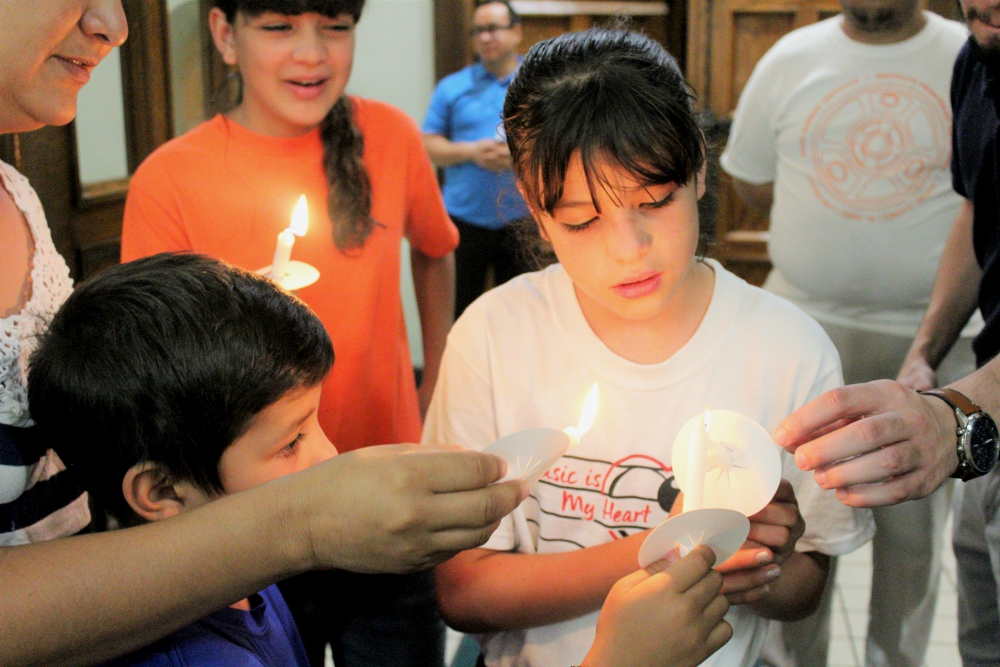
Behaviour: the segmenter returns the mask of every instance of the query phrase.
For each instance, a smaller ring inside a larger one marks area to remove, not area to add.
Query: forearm
[[[971,203],[964,200],[947,240],[927,310],[907,357],[923,359],[931,368],[936,368],[955,342],[976,307],[982,273],[975,255],[972,240],[973,210]]]
[[[142,647],[206,615],[294,573],[307,570],[312,562],[293,550],[304,541],[294,539],[287,527],[294,525],[276,494],[263,487],[222,499],[175,518],[138,527],[0,550],[0,587],[4,597],[0,609],[0,665],[83,665],[97,663]]]
[[[1000,356],[997,356],[973,373],[949,386],[953,388],[967,396],[995,419],[1000,422],[1000,380]],[[943,444],[954,448],[954,437],[952,432],[950,439]]]
[[[733,177],[732,181],[734,189],[741,200],[756,211],[765,215],[769,215],[771,207],[773,203],[773,183],[754,184]]]
[[[438,602],[446,622],[454,628],[467,632],[494,632],[538,627],[565,621],[599,610],[612,587],[618,580],[638,569],[638,552],[646,533],[602,545],[558,554],[513,554],[480,549],[464,553],[438,567],[436,574]]]
[[[411,249],[411,265],[423,341],[424,363],[423,381],[430,389],[434,387],[449,332],[454,318],[455,273],[454,254],[439,258],[432,258],[415,249]]]
[[[471,142],[453,142],[441,135],[423,134],[424,144],[432,162],[440,168],[471,161],[473,157],[475,144]]]
[[[799,620],[811,614],[818,606],[829,572],[829,557],[815,552],[808,554],[802,553],[793,553],[781,566],[781,574],[770,586],[770,592],[760,600],[746,605],[756,614],[764,618],[782,621],[790,621]]]

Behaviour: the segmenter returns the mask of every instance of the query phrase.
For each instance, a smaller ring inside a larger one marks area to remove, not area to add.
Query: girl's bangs
[[[360,17],[365,0],[221,0],[215,4],[222,9],[230,17],[239,12],[249,16],[256,16],[268,12],[272,12],[292,16],[308,13],[316,13],[331,18],[335,18],[343,14],[351,15],[356,22]]]
[[[523,154],[527,159],[520,170],[534,207],[552,214],[562,197],[566,173],[573,155],[579,150],[591,195],[596,201],[596,188],[600,187],[615,198],[604,171],[608,166],[621,168],[645,185],[672,183],[687,184],[696,175],[704,159],[704,146],[701,133],[690,111],[690,98],[682,100],[648,96],[642,91],[649,85],[630,80],[629,73],[618,71],[613,81],[600,76],[564,81],[563,85],[575,89],[548,96],[539,109],[537,120],[541,120],[529,134]]]

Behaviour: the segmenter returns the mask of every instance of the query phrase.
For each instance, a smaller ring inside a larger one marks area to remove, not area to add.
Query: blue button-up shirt
[[[504,98],[514,73],[500,80],[478,62],[440,80],[436,88],[422,130],[425,134],[439,134],[454,142],[469,142],[489,138],[504,140],[501,120]],[[445,167],[444,201],[449,214],[482,227],[496,229],[528,215],[528,209],[516,188],[513,172],[496,173],[482,168],[470,161]]]

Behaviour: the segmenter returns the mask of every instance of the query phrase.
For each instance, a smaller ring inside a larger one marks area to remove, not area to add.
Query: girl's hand
[[[745,604],[759,600],[770,592],[770,585],[781,575],[781,567],[794,552],[796,543],[804,533],[805,523],[799,511],[793,488],[789,482],[783,479],[772,501],[758,513],[750,517],[751,526],[748,538],[741,549],[731,558],[717,568],[723,575],[724,581],[723,592],[731,604]]]
[[[698,547],[683,559],[674,550],[663,560],[619,580],[608,594],[598,620],[595,641],[583,663],[583,667],[695,667],[725,644],[732,637],[732,628],[723,618],[730,605],[721,594],[722,576],[712,570],[715,555],[706,547]]]

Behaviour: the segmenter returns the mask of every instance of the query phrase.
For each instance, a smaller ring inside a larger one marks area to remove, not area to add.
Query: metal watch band
[[[947,388],[941,389],[934,389],[918,392],[922,394],[935,396],[943,400],[954,408],[960,411],[968,417],[980,412],[983,410],[963,394],[953,389]]]

